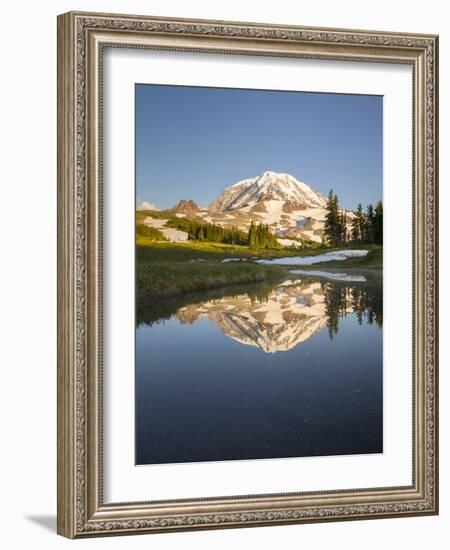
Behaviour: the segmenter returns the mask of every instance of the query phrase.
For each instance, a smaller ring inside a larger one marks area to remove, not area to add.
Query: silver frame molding
[[[173,531],[438,514],[438,427],[437,404],[438,333],[437,329],[438,177],[438,36],[230,22],[71,12],[58,16],[58,533],[68,538]],[[104,504],[102,492],[102,74],[102,52],[104,47],[126,47],[261,56],[292,57],[410,64],[413,69],[413,262],[414,266],[413,357],[413,484],[406,487],[223,497],[201,499]]]

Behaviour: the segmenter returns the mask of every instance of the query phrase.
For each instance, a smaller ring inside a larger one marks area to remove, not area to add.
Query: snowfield
[[[364,257],[368,254],[368,250],[343,250],[341,251],[336,251],[314,256],[275,258],[277,259],[269,260],[262,259],[260,260],[256,260],[257,263],[269,265],[312,265],[318,263],[330,261],[340,261],[355,257]]]
[[[161,231],[166,238],[171,242],[186,241],[188,240],[188,233],[177,229],[165,227],[165,224],[170,220],[166,219],[161,219],[153,218],[149,216],[144,219],[144,225],[155,228]]]
[[[316,208],[326,208],[326,199],[322,194],[315,191],[307,184],[298,180],[293,176],[283,173],[279,173],[272,171],[266,171],[262,175],[252,178],[243,180],[227,188],[210,204],[209,209],[213,212],[224,211],[243,207],[254,204],[262,200],[289,201],[309,207]]]
[[[284,238],[277,238],[278,243],[284,246],[294,246],[298,247],[302,244],[298,241],[292,239]]]

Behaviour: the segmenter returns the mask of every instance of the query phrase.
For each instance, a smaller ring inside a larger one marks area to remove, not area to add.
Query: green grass
[[[246,246],[237,246],[226,244],[209,242],[191,241],[172,243],[156,243],[152,241],[143,239],[139,239],[138,244],[139,252],[143,259],[159,261],[184,261],[201,259],[206,260],[220,261],[227,258],[239,258],[256,259],[263,258],[267,259],[294,256],[305,256],[316,255],[332,251],[336,249],[326,247],[312,248],[301,248],[285,247],[266,249],[261,248],[257,249]]]
[[[167,239],[164,235],[159,229],[140,224],[136,224],[136,236],[137,240],[141,238],[144,242],[163,241],[167,241]]]
[[[185,293],[243,283],[254,283],[282,279],[288,270],[283,266],[264,266],[251,262],[239,262],[221,263],[224,258],[254,258],[262,255],[247,247],[191,241],[183,243],[173,243],[149,242],[144,246],[140,246],[141,238],[136,249],[137,267],[136,271],[137,293],[139,297],[166,296]],[[265,257],[280,257],[279,250],[262,250]]]
[[[272,259],[289,256],[316,255],[334,250],[326,247],[311,249],[253,249],[246,246],[235,246],[217,243],[190,241],[177,243],[152,241],[144,237],[138,237],[136,251],[137,265],[136,276],[138,298],[151,298],[161,296],[168,296],[223,287],[230,285],[269,282],[283,279],[292,267],[273,265],[261,265],[251,261],[259,258]],[[340,262],[327,262],[311,266],[356,268],[380,268],[382,264],[382,247],[371,245],[356,247],[370,250],[366,258],[353,258]],[[225,258],[241,258],[249,261],[222,263]]]
[[[167,264],[145,263],[137,261],[137,296],[168,295],[186,293],[242,283],[253,283],[273,280],[283,278],[286,272],[285,268],[278,266],[260,266],[256,264],[237,264],[199,263],[195,264],[179,263]]]

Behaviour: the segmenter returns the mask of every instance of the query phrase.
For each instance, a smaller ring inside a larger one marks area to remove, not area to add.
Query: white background
[[[403,312],[412,312],[412,275],[411,244],[399,247],[397,242],[412,243],[411,218],[411,200],[404,201],[405,194],[411,192],[412,163],[411,140],[412,69],[405,65],[326,61],[198,54],[111,48],[104,55],[104,128],[104,359],[104,496],[106,502],[130,502],[167,499],[310,491],[331,489],[405,486],[411,484],[411,322],[397,323]],[[268,89],[275,81],[277,89],[382,94],[384,124],[383,157],[385,220],[384,256],[383,397],[383,453],[366,455],[258,460],[135,466],[134,456],[135,442],[134,350],[135,346],[134,273],[135,236],[134,195],[135,150],[134,145],[134,104],[135,82],[201,85]]]
[[[0,475],[2,534],[2,546],[6,548],[57,548],[77,544],[87,547],[144,548],[173,549],[181,547],[195,548],[302,547],[346,549],[393,547],[401,545],[410,549],[445,547],[450,529],[449,458],[449,435],[450,401],[447,397],[449,378],[448,320],[442,318],[441,377],[441,513],[439,517],[398,519],[146,536],[70,542],[54,535],[56,504],[56,148],[56,14],[75,9],[282,23],[436,33],[441,35],[441,66],[443,70],[450,53],[450,33],[444,3],[437,0],[397,2],[382,0],[371,6],[359,1],[273,2],[155,0],[148,2],[111,0],[26,2],[19,1],[2,5],[2,79],[0,109],[2,196],[0,215],[1,253],[1,355],[2,377],[0,407],[2,423],[1,439],[2,447]],[[450,161],[444,152],[450,149],[450,135],[446,121],[450,120],[450,83],[447,71],[441,70],[441,204],[450,204],[449,178]],[[447,236],[450,231],[450,216],[441,216],[441,273],[448,273],[449,261]],[[448,304],[449,288],[441,285],[441,304]]]

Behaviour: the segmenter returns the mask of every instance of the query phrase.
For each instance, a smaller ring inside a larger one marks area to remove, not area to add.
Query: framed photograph
[[[437,36],[427,35],[71,12],[58,17],[58,533],[70,538],[156,532],[436,514],[438,510],[437,383],[437,95],[438,91]]]

